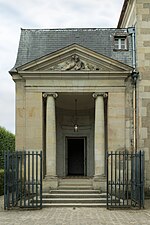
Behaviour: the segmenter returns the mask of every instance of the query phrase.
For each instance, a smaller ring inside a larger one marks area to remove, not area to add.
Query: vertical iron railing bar
[[[32,208],[34,204],[34,151],[32,151]]]
[[[136,206],[139,200],[139,185],[138,187],[139,179],[139,175],[140,177],[139,171],[139,167],[138,163],[139,157],[139,153],[135,153],[135,189],[136,187],[135,196],[135,206]]]
[[[26,180],[27,182],[26,177],[26,153],[24,150],[24,160],[23,158],[24,162],[24,191],[23,189],[24,193],[24,207],[26,207],[26,194],[27,196],[26,189]]]
[[[145,156],[144,152],[141,152],[142,156],[142,157],[141,161],[142,159],[141,172],[142,176],[141,177],[142,181],[141,179],[142,189],[142,198],[141,196],[142,202],[142,208],[144,208],[144,168],[145,164],[144,166],[145,159],[144,161],[145,157]]]
[[[15,192],[14,187],[14,156],[15,156],[12,152],[11,163],[11,188],[12,196],[11,194],[12,198],[12,207],[16,206],[15,205],[14,198],[14,190]]]
[[[113,190],[112,192],[113,184],[113,152],[111,152],[111,184],[110,182],[111,188],[111,207],[113,204]]]
[[[19,169],[18,165],[19,157],[18,156],[18,152],[16,152],[16,160],[15,164],[16,166],[16,170],[15,174],[16,174],[15,178],[16,188],[16,206],[18,206],[18,167]]]
[[[133,173],[133,153],[131,153],[131,207],[133,204],[133,185],[134,187],[133,182],[133,178],[134,180]]]
[[[141,199],[142,195],[142,191],[141,180],[141,174],[142,176],[141,171],[141,165],[142,159],[141,150],[139,153],[139,178],[138,182],[139,192],[139,196],[138,194],[139,198],[138,201],[139,205],[139,209],[141,209],[142,197]]]
[[[42,208],[42,176],[43,166],[42,162],[43,164],[42,155],[42,150],[40,153],[40,208]]]
[[[30,205],[30,151],[28,151],[28,208]]]
[[[129,176],[128,178],[129,172],[129,160],[128,162],[129,158],[128,156],[129,156],[128,152],[127,151],[126,158],[126,168],[127,166],[126,172],[127,170],[126,179],[126,192],[127,204],[128,207],[129,203],[129,189],[128,191],[129,185]]]
[[[38,159],[39,157],[38,152],[36,152],[36,208],[38,205]]]
[[[144,209],[144,170],[143,166],[144,160],[144,152],[140,151],[139,154],[139,156],[140,160],[139,158],[140,163],[139,161],[140,165],[139,168],[140,172],[139,170],[140,175],[139,184],[139,194],[140,192],[139,197],[139,206],[140,210],[143,206]]]
[[[22,207],[22,203],[23,191],[23,184],[22,179],[23,175],[22,177],[23,173],[22,175],[23,160],[23,154],[24,153],[20,152],[20,172],[19,170],[20,174],[20,192],[19,190],[20,194],[20,207]]]
[[[17,194],[17,188],[18,190],[17,185],[18,185],[17,178],[18,164],[18,160],[17,162],[18,156],[17,152],[16,151],[15,158],[15,190],[16,188],[15,193],[15,205],[17,206],[18,201]]]
[[[117,191],[117,155],[115,153],[115,207],[117,203],[116,199]]]
[[[118,194],[119,198],[119,207],[120,205],[120,198],[121,186],[120,188],[121,184],[121,178],[120,171],[121,173],[120,168],[121,170],[120,162],[121,164],[120,155],[120,151],[119,154],[119,196]]]
[[[138,180],[138,185],[137,183],[138,187],[138,191],[139,189],[138,194],[138,200],[139,210],[141,207],[141,151],[139,152],[138,163],[138,169],[139,173]]]
[[[4,209],[6,210],[8,207],[8,203],[7,188],[8,188],[7,175],[8,172],[7,171],[8,166],[7,165],[7,159],[8,155],[5,151],[4,156]]]
[[[10,168],[9,170],[10,166],[10,153],[8,150],[7,155],[7,194],[8,202],[7,207],[9,210],[10,206]]]
[[[133,201],[135,205],[136,205],[135,201],[136,203],[136,173],[135,175],[136,169],[136,155],[137,154],[133,155],[133,188],[134,192],[133,193]]]
[[[109,163],[108,165],[109,161],[108,163],[109,158],[109,154],[107,151],[107,210],[109,207],[109,202],[108,204],[109,198],[108,200],[109,196]]]
[[[123,188],[122,186],[123,192],[123,207],[125,204],[125,188],[124,190],[125,182],[125,178],[124,180],[125,176],[125,152],[123,152],[123,179],[122,177],[123,181]]]
[[[8,200],[7,205],[7,209],[11,208],[10,207],[10,177],[9,173],[10,175],[9,167],[10,155],[8,150],[7,155],[7,202]]]
[[[14,157],[13,162],[13,168],[14,172],[13,173],[14,179],[13,183],[14,189],[14,206],[16,206],[16,170],[17,166],[16,161],[16,154],[13,153],[13,159]]]
[[[140,210],[141,206],[141,152],[139,152],[137,158],[137,168],[139,176],[137,174],[137,191],[138,189],[137,194],[137,204]]]
[[[143,155],[141,150],[140,152],[140,208],[144,207],[143,206],[143,183],[142,178],[143,176],[142,169]]]
[[[18,191],[19,205],[18,203],[19,207],[21,204],[21,200],[22,186],[22,156],[20,150],[19,152],[19,161],[18,168],[19,166],[18,173]]]

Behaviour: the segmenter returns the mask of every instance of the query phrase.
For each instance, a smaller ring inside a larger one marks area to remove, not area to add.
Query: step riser
[[[75,207],[73,208],[80,207],[94,207],[92,208],[99,207],[106,207],[106,204],[101,203],[103,204],[75,204],[77,203],[71,204],[54,204],[50,203],[52,204],[43,204],[43,206],[44,208],[49,207]]]
[[[94,200],[86,199],[85,200],[83,199],[79,200],[81,199],[60,199],[62,200],[58,199],[59,200],[55,199],[43,199],[42,201],[43,205],[45,203],[49,204],[47,203],[52,204],[54,203],[57,204],[55,203],[60,204],[65,204],[69,203],[72,204],[76,203],[85,204],[83,203],[90,204],[97,204],[95,203],[103,204],[107,204],[107,200],[105,199]],[[112,201],[112,202],[117,204],[118,203],[120,202],[116,201]],[[109,202],[110,204],[110,201]]]
[[[92,190],[92,187],[90,186],[62,186],[58,188],[61,190]]]
[[[45,203],[64,203],[62,204],[69,203],[73,203],[71,204],[76,203],[89,203],[87,204],[96,203],[105,203],[108,201],[104,200],[99,199],[101,200],[96,200],[84,199],[86,200],[82,199],[81,200],[77,199],[61,199],[63,200],[57,199],[59,200],[55,199],[50,199],[52,200],[49,199],[45,200],[47,199],[43,199],[42,202]]]
[[[89,190],[77,190],[71,189],[73,190],[61,190],[51,191],[48,193],[52,194],[56,194],[54,195],[61,194],[84,194],[82,195],[87,194],[100,194],[100,192],[99,191]]]
[[[86,184],[92,184],[93,180],[91,179],[60,179],[59,182],[59,184],[66,183],[70,183],[83,184],[83,183]]]
[[[60,195],[50,195],[52,196],[47,195],[43,195],[43,198],[99,198],[99,195],[64,195],[58,194]],[[106,198],[106,196],[101,196],[101,198]]]
[[[62,183],[58,185],[59,187],[64,186],[86,186],[84,187],[88,186],[93,187],[93,185],[89,183],[70,183],[64,182],[66,183]]]

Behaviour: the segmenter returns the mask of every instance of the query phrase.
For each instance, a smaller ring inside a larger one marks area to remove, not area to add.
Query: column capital
[[[92,94],[92,97],[96,99],[99,95],[100,96],[104,98],[107,98],[108,97],[108,93],[106,92],[96,92]]]
[[[53,93],[49,92],[45,92],[44,94],[43,92],[43,97],[46,98],[49,96],[51,96],[55,98],[59,97],[58,96],[58,94],[54,92]]]

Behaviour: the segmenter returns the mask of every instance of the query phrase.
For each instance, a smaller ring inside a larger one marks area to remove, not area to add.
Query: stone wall
[[[139,128],[139,148],[144,150],[145,151],[146,169],[146,185],[150,186],[150,171],[149,167],[150,143],[150,107],[149,108],[150,100],[150,87],[149,89],[150,83],[150,42],[149,44],[150,36],[150,4],[148,0],[137,0],[136,10],[137,18],[136,32],[137,34],[137,67],[139,71],[140,75],[139,88]]]
[[[26,112],[25,103],[25,82],[23,81],[18,80],[17,82],[16,80],[16,140],[15,142],[16,146],[16,150],[21,150],[25,149],[25,110]]]
[[[122,22],[121,27],[126,27],[135,26],[136,30],[136,65],[139,72],[139,80],[137,85],[138,93],[138,121],[139,128],[138,139],[138,149],[141,149],[145,151],[145,162],[146,170],[145,168],[146,178],[146,186],[150,186],[150,165],[149,167],[150,159],[150,121],[150,66],[150,4],[149,0],[130,0],[126,9]]]

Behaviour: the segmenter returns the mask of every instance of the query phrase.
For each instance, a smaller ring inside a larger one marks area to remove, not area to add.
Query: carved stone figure
[[[78,55],[74,54],[73,56],[72,54],[71,60],[66,67],[66,68],[63,69],[65,70],[80,70],[85,68],[85,65],[84,64],[80,59]]]
[[[92,70],[90,71],[100,70],[104,70],[106,69],[97,67],[97,65],[92,64],[88,62],[81,60],[79,56],[77,54],[73,54],[70,59],[70,60],[60,63],[57,65],[53,66],[48,69],[53,70],[61,70],[66,71],[70,70],[74,71],[83,70],[87,71]]]

